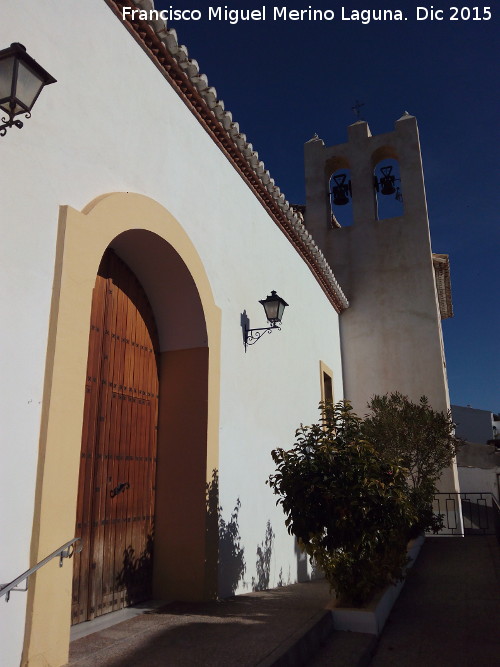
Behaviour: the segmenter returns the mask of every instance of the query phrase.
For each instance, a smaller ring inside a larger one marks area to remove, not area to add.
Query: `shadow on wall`
[[[224,520],[222,516],[222,508],[219,504],[219,488],[218,471],[214,469],[212,473],[212,479],[207,485],[206,495],[207,499],[207,531],[212,534],[216,527],[218,532],[218,558],[215,563],[217,567],[219,584],[218,597],[228,597],[234,595],[239,583],[243,579],[246,568],[244,549],[241,545],[241,538],[239,532],[238,516],[241,505],[239,497],[228,521]]]
[[[246,310],[244,310],[240,315],[240,324],[242,332],[242,334],[243,344],[246,345],[246,333],[249,328],[250,330],[250,321],[247,314]]]
[[[270,568],[273,544],[275,536],[274,532],[272,529],[269,519],[267,522],[265,537],[263,541],[257,548],[256,577],[252,577],[252,587],[253,591],[261,591],[269,588],[270,576]]]
[[[134,605],[151,597],[152,565],[154,538],[153,532],[147,536],[146,546],[142,553],[136,558],[134,548],[130,545],[123,551],[123,565],[122,569],[116,576],[116,586],[118,591],[126,590],[126,599],[127,605]]]
[[[283,569],[281,566],[280,570],[277,585],[278,588],[289,585],[292,583],[291,574],[291,569],[289,565],[288,570],[287,578],[285,581],[283,574]]]

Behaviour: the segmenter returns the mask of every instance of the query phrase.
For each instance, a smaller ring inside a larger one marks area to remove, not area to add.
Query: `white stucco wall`
[[[500,453],[493,445],[466,443],[459,450],[457,454],[457,462],[460,485],[460,491],[468,493],[488,492],[494,494],[498,500],[500,490],[498,486],[500,475]]]
[[[326,147],[321,139],[314,138],[305,144],[306,208],[307,226],[323,250],[345,291],[351,306],[341,316],[341,337],[344,362],[344,390],[357,413],[367,413],[367,404],[373,396],[398,391],[416,403],[425,394],[434,410],[449,411],[449,394],[440,314],[435,281],[422,165],[416,119],[406,112],[395,124],[395,131],[372,136],[366,121],[358,121],[348,127],[348,143]],[[386,158],[398,159],[403,197],[403,216],[377,220],[377,206],[373,178],[374,166]],[[351,168],[353,225],[341,228],[331,228],[329,221],[328,179],[332,172]],[[454,464],[443,472],[437,487],[444,492],[458,491],[458,476]]]
[[[500,496],[499,481],[500,471],[500,467],[492,468],[482,468],[476,467],[458,466],[458,472],[461,492],[466,493],[492,493],[498,501]]]
[[[338,318],[312,274],[233,168],[161,75],[102,0],[84,2],[12,0],[4,4],[0,26],[0,47],[19,40],[31,55],[58,80],[43,92],[23,130],[13,128],[0,140],[3,168],[0,182],[2,290],[1,365],[2,382],[1,419],[2,483],[0,487],[1,581],[6,583],[28,567],[37,467],[39,430],[59,207],[67,203],[78,211],[99,195],[111,192],[138,192],[158,201],[182,224],[202,259],[218,306],[222,309],[222,339],[220,437],[220,499],[225,520],[240,499],[239,526],[247,569],[241,588],[248,590],[256,573],[256,552],[265,535],[267,520],[275,533],[269,585],[295,580],[298,566],[292,539],[285,532],[282,516],[265,481],[273,469],[270,451],[273,447],[291,445],[296,426],[316,419],[320,390],[319,360],[333,369],[335,398],[342,398]],[[274,332],[244,352],[240,315],[246,309],[252,327],[264,326],[264,314],[258,301],[274,289],[288,301],[281,332]],[[24,633],[25,593],[14,593],[8,605],[0,605],[4,665],[18,665]]]
[[[307,201],[306,222],[339,278],[351,305],[341,317],[342,347],[347,362],[344,377],[346,395],[360,414],[366,412],[366,405],[373,395],[397,391],[416,401],[425,394],[435,410],[449,410],[449,402],[440,319],[435,282],[417,125],[414,117],[405,115],[397,121],[393,132],[372,136],[367,123],[359,121],[348,127],[348,143],[326,147],[319,138],[305,143],[305,166]],[[377,219],[375,191],[373,185],[373,170],[378,161],[386,157],[398,158],[404,199],[404,213],[400,218]],[[353,225],[333,230],[327,222],[330,213],[326,175],[338,168],[351,168],[352,187]]]

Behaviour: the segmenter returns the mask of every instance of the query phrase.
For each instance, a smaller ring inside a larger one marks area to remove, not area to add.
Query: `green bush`
[[[375,589],[401,579],[406,561],[406,547],[408,530],[417,518],[410,501],[406,470],[396,463],[381,458],[378,452],[363,436],[362,421],[354,414],[348,401],[335,404],[322,404],[320,423],[300,427],[296,433],[296,441],[292,450],[276,449],[271,454],[278,470],[267,481],[277,495],[285,513],[287,530],[297,537],[301,545],[316,563],[322,568],[329,583],[345,603],[360,604],[367,600]]]
[[[381,396],[374,396],[368,405],[370,413],[363,421],[363,433],[384,460],[397,463],[407,469],[410,489],[410,499],[417,515],[417,519],[413,525],[410,536],[414,536],[424,531],[438,532],[442,527],[442,516],[433,514],[432,507],[433,499],[437,490],[436,484],[443,470],[451,465],[456,452],[462,441],[455,437],[451,413],[436,412],[431,408],[426,397],[422,397],[418,404],[411,402],[407,397],[397,392]]]

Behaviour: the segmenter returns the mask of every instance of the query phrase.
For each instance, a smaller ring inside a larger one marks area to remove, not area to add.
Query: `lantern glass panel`
[[[10,108],[9,104],[12,91],[12,79],[15,57],[12,56],[0,61],[0,108],[10,114]]]
[[[36,73],[23,62],[19,61],[18,77],[16,89],[16,97],[24,106],[17,105],[16,108],[17,109],[16,113],[20,112],[25,108],[29,111],[33,105],[44,83],[43,77]]]
[[[272,322],[278,318],[279,302],[278,300],[269,301],[265,302],[264,307],[266,314],[267,319]]]

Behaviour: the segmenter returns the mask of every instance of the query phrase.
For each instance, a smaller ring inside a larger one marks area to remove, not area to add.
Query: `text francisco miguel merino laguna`
[[[333,21],[337,20],[346,21],[358,21],[364,24],[368,24],[372,21],[403,21],[409,19],[403,10],[395,9],[354,9],[343,7],[332,9],[315,9],[311,6],[302,10],[289,9],[285,6],[262,7],[258,9],[233,9],[226,6],[211,6],[203,10],[198,9],[176,8],[172,5],[162,10],[151,9],[147,10],[122,7],[122,20],[131,20],[198,21],[203,19],[211,21],[224,21],[233,25],[243,21]],[[444,16],[443,10],[436,10],[432,7],[414,7],[410,17],[418,21],[452,19]],[[488,20],[492,13],[488,11],[489,17],[484,16],[474,20]]]

